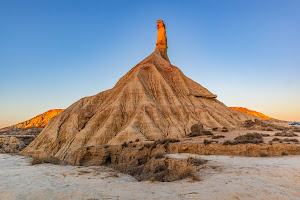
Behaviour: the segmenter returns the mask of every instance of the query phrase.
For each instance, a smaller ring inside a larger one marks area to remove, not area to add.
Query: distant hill
[[[33,118],[28,120],[6,128],[26,129],[33,128],[44,128],[47,124],[50,119],[56,116],[63,111],[65,110],[63,109],[52,109]]]
[[[269,120],[275,120],[275,118],[269,117],[259,112],[247,109],[248,108],[238,107],[229,107],[240,112],[255,116],[256,116],[262,119]]]
[[[56,116],[61,113],[65,109],[52,109],[39,115],[35,117],[28,120],[6,128],[26,129],[33,128],[44,128],[47,124],[50,119]],[[256,116],[262,119],[271,120],[275,120],[275,118],[269,117],[259,112],[247,109],[248,108],[238,107],[228,107],[237,111],[251,115]]]

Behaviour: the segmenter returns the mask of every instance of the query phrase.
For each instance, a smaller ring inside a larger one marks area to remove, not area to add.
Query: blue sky
[[[54,0],[44,1],[0,0],[0,127],[9,125],[26,120],[50,109],[59,108],[66,108],[82,97],[93,95],[110,88],[128,71],[154,50],[156,41],[156,20],[163,19],[167,27],[168,54],[172,64],[180,68],[183,73],[218,95],[218,99],[228,106],[241,106],[256,110],[276,118],[300,121],[300,79],[299,75],[300,63],[300,0],[284,0],[215,1],[175,1],[140,1],[79,1],[73,0],[68,1]]]

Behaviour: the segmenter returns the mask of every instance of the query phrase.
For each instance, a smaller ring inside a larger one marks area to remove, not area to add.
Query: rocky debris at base
[[[0,136],[32,136],[37,137],[39,134],[43,129],[44,128],[31,128],[25,129],[21,128],[10,127],[2,129],[0,131]]]
[[[0,153],[18,153],[27,147],[39,134],[43,129],[41,128],[38,129],[34,128],[23,129],[21,128],[9,127],[7,128],[1,129],[0,134]]]
[[[6,136],[0,135],[0,153],[18,153],[28,146],[35,138],[34,136]]]

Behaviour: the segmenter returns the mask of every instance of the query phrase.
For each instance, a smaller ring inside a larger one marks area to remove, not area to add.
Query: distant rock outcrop
[[[56,116],[64,110],[65,109],[52,109],[33,118],[23,122],[17,124],[9,127],[12,128],[21,129],[36,128],[43,128],[46,126],[50,119]]]
[[[247,109],[248,108],[238,107],[230,107],[230,108],[243,113],[259,117],[259,118],[267,120],[276,120],[275,118],[269,117],[259,112]]]
[[[0,153],[2,152],[12,153],[16,153],[22,150],[30,144],[39,134],[47,124],[49,120],[56,116],[64,110],[62,109],[52,109],[31,119],[17,124],[12,126],[0,129]]]

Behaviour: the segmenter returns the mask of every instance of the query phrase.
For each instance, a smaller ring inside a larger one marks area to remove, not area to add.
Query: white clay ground
[[[194,156],[209,160],[198,173],[201,181],[194,182],[188,179],[172,182],[138,182],[130,176],[122,174],[105,167],[89,167],[63,166],[48,164],[30,165],[31,158],[22,156],[5,154],[0,154],[0,199],[7,200],[39,199],[37,200],[50,199],[121,199],[170,199],[174,200],[181,199],[270,199],[300,199],[300,156],[272,157],[262,158],[230,156],[202,156],[191,154],[174,154],[168,156],[180,159],[186,158],[189,156]]]

